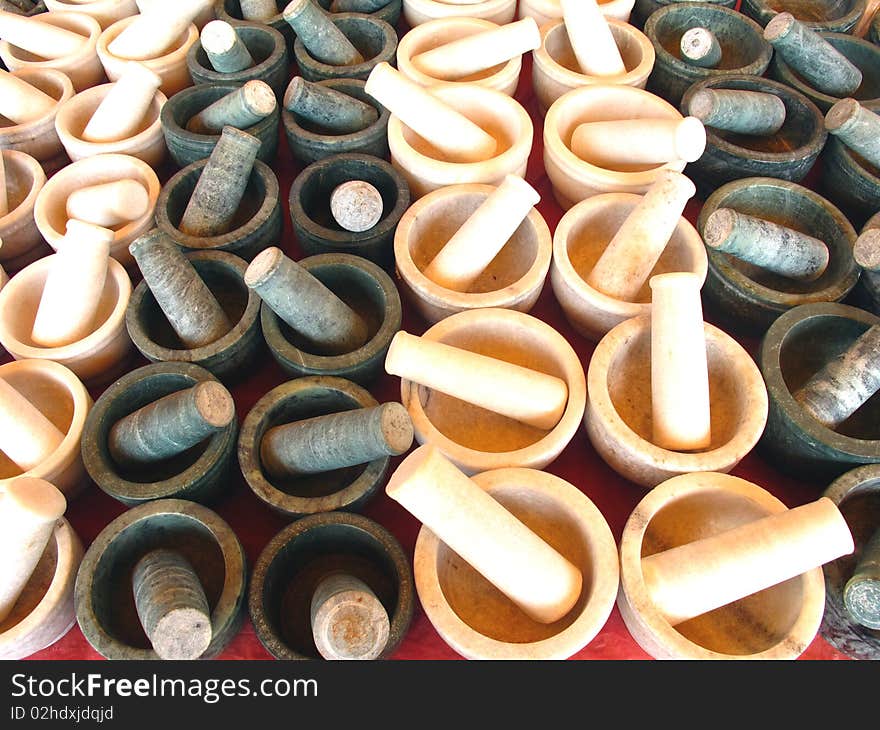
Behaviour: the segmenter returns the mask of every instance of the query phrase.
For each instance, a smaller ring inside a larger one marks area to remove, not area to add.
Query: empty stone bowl
[[[753,20],[730,8],[714,4],[675,2],[660,8],[650,16],[645,24],[645,33],[653,44],[657,57],[647,85],[648,89],[676,105],[680,103],[683,93],[695,82],[710,78],[735,74],[761,76],[767,70],[774,48],[763,38],[761,26]],[[693,64],[681,58],[680,43],[683,34],[693,27],[707,27],[714,33],[721,48],[721,60],[715,68],[708,68]]]
[[[344,134],[339,134],[325,129],[285,109],[281,113],[282,124],[289,148],[295,159],[306,165],[331,155],[347,153],[362,153],[385,159],[389,157],[388,140],[388,123],[391,113],[364,91],[365,81],[358,79],[339,78],[320,81],[319,84],[344,93],[373,106],[378,112],[377,120],[362,130]]]
[[[114,227],[114,238],[110,251],[110,255],[131,271],[134,261],[128,250],[129,244],[154,226],[154,213],[161,186],[155,171],[144,161],[133,156],[120,154],[102,154],[79,160],[62,169],[49,180],[38,195],[34,211],[35,222],[46,242],[56,251],[65,233],[69,217],[66,210],[67,200],[73,192],[84,187],[109,183],[122,180],[133,180],[138,183],[147,191],[149,203],[147,210],[138,218]]]
[[[741,0],[741,11],[764,26],[778,13],[788,12],[806,25],[816,30],[843,33],[847,33],[851,31],[865,11],[866,0],[845,0],[833,3],[825,3],[820,0]]]
[[[34,210],[38,196],[46,181],[46,175],[38,160],[26,153],[13,150],[1,150],[5,172],[5,192],[7,199],[8,212],[4,216],[0,216],[0,239],[3,243],[0,247],[0,264],[10,275],[51,252],[39,231],[34,218]]]
[[[183,90],[171,97],[161,110],[160,118],[161,130],[170,155],[177,165],[181,168],[209,157],[221,136],[220,132],[209,134],[193,132],[187,129],[188,122],[207,107],[240,87],[240,83],[215,81],[202,83]],[[255,124],[242,130],[262,141],[256,158],[267,163],[274,161],[277,152],[280,109],[277,105],[269,115]]]
[[[582,365],[571,345],[551,326],[531,315],[509,309],[492,308],[459,312],[436,323],[423,334],[424,338],[465,349],[555,376],[567,382],[568,400],[559,422],[550,430],[539,429],[419,385],[406,379],[401,379],[401,402],[408,410],[413,422],[415,437],[420,444],[431,442],[451,461],[469,475],[487,470],[510,466],[542,469],[554,461],[574,436],[580,426],[586,401],[586,384]]]
[[[661,8],[671,4],[686,3],[690,4],[694,0],[635,0],[630,17],[629,22],[638,28],[644,28],[647,19],[655,12]],[[737,4],[737,0],[707,0],[707,4],[725,7],[733,9]]]
[[[61,71],[49,68],[23,68],[11,73],[59,101],[47,115],[21,124],[15,124],[4,118],[0,122],[0,148],[22,152],[34,158],[41,164],[45,175],[50,175],[70,162],[56,130],[57,115],[65,103],[74,96],[74,88],[69,78]]]
[[[100,532],[86,552],[76,579],[75,592],[76,618],[85,638],[96,651],[108,659],[158,660],[137,614],[132,586],[132,570],[141,557],[153,550],[165,548],[178,552],[191,564],[203,588],[211,614],[213,640],[199,659],[216,658],[237,634],[243,621],[247,581],[246,555],[231,527],[213,511],[197,503],[179,499],[160,499],[136,506],[121,514]]]
[[[588,284],[586,280],[599,258],[622,224],[642,200],[642,196],[629,193],[607,193],[588,198],[571,208],[558,223],[553,237],[553,259],[550,273],[553,290],[567,320],[580,334],[596,342],[620,322],[632,317],[649,314],[651,309],[651,292],[648,281],[653,275],[675,271],[689,271],[697,274],[704,282],[707,270],[707,257],[702,238],[690,222],[681,216],[660,258],[634,301],[628,301],[610,296]]]
[[[706,125],[707,147],[699,160],[689,164],[687,173],[694,181],[704,198],[725,183],[746,177],[772,177],[799,183],[809,173],[825,145],[828,136],[825,129],[823,116],[815,104],[802,94],[789,86],[759,76],[743,75],[725,75],[709,77],[690,86],[682,97],[681,112],[687,116],[690,100],[703,89],[734,89],[774,94],[785,104],[786,119],[779,131],[772,135],[745,135],[718,129]]]
[[[95,111],[114,85],[109,83],[84,90],[62,104],[55,119],[55,130],[67,154],[74,161],[101,154],[124,154],[139,158],[155,169],[161,165],[166,156],[166,144],[162,132],[160,113],[168,99],[161,91],[157,91],[138,130],[131,136],[118,141],[106,142],[94,142],[83,139],[83,132]]]
[[[217,381],[212,374],[200,366],[182,362],[162,362],[139,367],[125,374],[103,392],[89,413],[82,435],[82,457],[85,468],[93,482],[105,493],[129,507],[153,500],[171,498],[184,499],[207,504],[215,501],[231,487],[230,472],[238,436],[238,424],[235,420],[200,443],[173,457],[133,467],[118,464],[112,457],[108,444],[110,432],[116,422],[144,406],[172,393],[189,388],[203,382]]]
[[[354,409],[375,407],[380,404],[363,387],[340,377],[308,376],[291,380],[272,389],[256,402],[243,421],[238,444],[238,461],[247,484],[259,499],[286,519],[296,519],[306,515],[340,510],[361,511],[385,482],[391,457],[383,457],[367,463],[320,473],[301,475],[282,480],[270,476],[263,467],[260,452],[263,437],[270,428],[305,419]]]
[[[517,13],[518,18],[533,17],[540,27],[551,21],[562,17],[562,10],[559,0],[520,0]],[[635,0],[608,0],[599,3],[599,7],[606,18],[615,18],[628,23]]]
[[[400,329],[402,314],[400,297],[392,279],[381,267],[360,256],[341,253],[329,253],[306,257],[297,263],[318,279],[365,320],[368,331],[367,341],[359,348],[351,352],[337,355],[327,355],[314,351],[314,347],[297,334],[264,303],[261,309],[261,319],[263,335],[273,357],[289,376],[320,375],[343,377],[362,385],[372,384],[383,371],[384,360],[393,335]]]
[[[293,229],[301,249],[306,256],[324,253],[346,253],[364,257],[390,271],[394,262],[393,242],[398,224],[410,205],[409,189],[403,176],[386,161],[364,154],[342,154],[324,158],[308,166],[295,178],[289,194],[289,208]],[[335,220],[330,209],[330,197],[336,187],[350,180],[361,180],[373,185],[382,196],[383,210],[381,219],[371,228],[358,232],[344,229]]]
[[[851,96],[856,99],[864,106],[874,111],[880,111],[880,47],[866,40],[843,33],[831,33],[820,31],[820,35],[842,54],[862,72],[863,76],[862,84]],[[836,97],[817,90],[807,82],[783,60],[779,53],[774,53],[768,72],[772,78],[792,87],[812,100],[824,115],[841,97]]]
[[[185,255],[210,289],[233,325],[229,332],[217,340],[201,347],[187,348],[182,344],[160,308],[145,281],[139,283],[132,294],[130,303],[125,314],[125,324],[132,341],[143,356],[152,362],[180,361],[200,365],[224,382],[236,381],[246,376],[249,368],[261,352],[263,343],[260,334],[259,319],[260,299],[245,286],[243,278],[248,263],[239,257],[224,251],[196,251]]]
[[[249,589],[248,602],[249,614],[258,638],[267,651],[277,659],[290,660],[320,659],[314,640],[311,625],[311,600],[318,583],[329,573],[339,571],[352,575],[367,584],[387,611],[390,625],[388,639],[379,659],[390,658],[405,637],[413,617],[415,601],[412,570],[407,556],[395,537],[382,526],[362,515],[343,512],[325,512],[304,517],[283,528],[266,546],[255,563]]]
[[[708,448],[697,451],[676,451],[657,446],[652,439],[651,362],[651,316],[641,315],[624,321],[609,331],[599,342],[590,361],[587,376],[588,399],[584,420],[586,431],[593,446],[606,463],[623,477],[649,489],[671,477],[690,472],[729,472],[753,449],[760,438],[767,420],[767,392],[760,374],[750,354],[727,333],[708,323],[704,323],[710,390],[711,442]]]
[[[401,220],[394,239],[394,256],[397,273],[406,296],[423,318],[431,324],[458,312],[486,308],[509,308],[524,312],[530,311],[542,292],[552,256],[552,238],[547,224],[538,210],[533,208],[498,254],[467,291],[456,291],[440,285],[425,275],[424,271],[443,246],[495,190],[495,186],[480,184],[463,184],[443,187],[423,197],[408,209]]]
[[[135,0],[91,0],[85,3],[77,0],[45,0],[46,9],[50,12],[80,12],[95,18],[103,30],[117,20],[137,14],[139,11]]]
[[[471,17],[485,19],[500,25],[508,23],[514,18],[517,4],[516,0],[477,0],[466,3],[449,3],[438,0],[403,0],[403,14],[408,26],[413,27],[437,18],[456,17]]]
[[[187,65],[193,81],[196,85],[216,82],[241,85],[251,80],[262,80],[271,87],[280,101],[288,80],[289,54],[285,38],[278,30],[264,23],[232,21],[231,25],[253,59],[254,65],[241,71],[233,72],[219,72],[215,70],[202,46],[200,38],[191,46],[187,53]]]
[[[414,552],[414,574],[419,598],[430,622],[449,646],[467,659],[566,659],[587,646],[604,626],[612,611],[619,584],[619,573],[616,543],[605,519],[594,504],[576,487],[554,475],[533,469],[503,468],[477,474],[472,480],[576,566],[583,576],[582,592],[575,605],[564,617],[550,624],[539,623],[527,615],[425,526],[420,529]]]
[[[770,407],[767,428],[759,446],[779,470],[810,482],[829,480],[858,465],[880,462],[880,432],[877,427],[880,410],[880,398],[874,396],[834,430],[823,425],[804,410],[792,395],[830,360],[846,350],[863,332],[880,321],[877,316],[859,308],[836,303],[821,302],[800,305],[780,316],[768,329],[761,343],[758,361],[770,395]]]
[[[365,80],[376,65],[382,62],[394,63],[398,44],[398,40],[395,28],[385,21],[372,16],[355,13],[339,13],[330,15],[334,23],[359,51],[365,60],[361,63],[337,66],[323,62],[313,57],[298,38],[293,43],[293,55],[302,77],[309,81],[317,81],[333,78],[355,78]]]
[[[774,274],[720,251],[708,250],[708,275],[702,292],[707,306],[725,326],[735,331],[757,335],[762,334],[779,315],[795,306],[813,302],[830,302],[842,300],[856,284],[860,271],[851,254],[856,234],[851,224],[837,208],[815,192],[795,183],[771,178],[742,178],[719,187],[704,203],[697,221],[697,228],[702,235],[706,221],[714,210],[725,207],[806,233],[824,242],[829,250],[830,258],[826,271],[814,281],[801,281]]]
[[[11,481],[23,476],[45,479],[63,492],[69,501],[78,495],[86,482],[86,475],[81,457],[80,446],[85,420],[92,406],[92,400],[86,388],[73,372],[66,367],[54,361],[42,359],[29,359],[9,362],[0,366],[0,377],[27,399],[32,404],[64,434],[64,438],[55,450],[37,466],[24,471],[0,451],[0,495]]]
[[[532,84],[542,115],[560,96],[573,89],[594,84],[616,84],[644,88],[655,63],[655,51],[649,38],[638,29],[621,20],[608,19],[608,24],[626,69],[626,74],[613,77],[591,76],[582,72],[573,51],[563,20],[559,19],[541,27],[542,45],[533,52]]]
[[[644,497],[627,520],[620,543],[621,583],[617,606],[631,635],[646,652],[657,659],[790,659],[795,659],[807,649],[817,635],[824,608],[824,585],[820,567],[674,626],[655,605],[642,566],[643,558],[725,532],[769,516],[786,512],[788,508],[768,491],[746,480],[725,474],[697,473],[678,476],[662,483]]]
[[[249,261],[267,246],[276,244],[281,235],[282,223],[278,180],[268,165],[258,160],[254,164],[242,198],[228,232],[210,236],[196,236],[185,233],[178,227],[200,176],[209,161],[205,158],[193,162],[174,174],[163,187],[157,200],[155,216],[157,227],[172,238],[186,251],[223,251]]]

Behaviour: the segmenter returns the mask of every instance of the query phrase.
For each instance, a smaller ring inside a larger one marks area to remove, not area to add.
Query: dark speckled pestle
[[[283,16],[293,29],[297,38],[314,58],[324,63],[335,66],[349,66],[363,63],[364,59],[360,52],[322,9],[311,0],[291,0],[284,9]]]

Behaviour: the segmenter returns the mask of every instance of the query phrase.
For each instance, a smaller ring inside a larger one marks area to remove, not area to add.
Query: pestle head
[[[856,263],[864,269],[873,272],[880,271],[880,229],[870,229],[861,233],[854,244],[853,251],[853,255]]]
[[[715,35],[707,28],[698,26],[689,29],[681,36],[680,49],[682,55],[686,60],[699,66],[708,67],[715,67],[721,60],[721,50]]]
[[[252,289],[258,288],[272,277],[278,270],[285,258],[284,252],[279,247],[270,247],[265,249],[256,256],[248,267],[245,273],[244,279],[246,286]]]
[[[861,105],[856,99],[850,98],[844,98],[832,105],[826,114],[824,120],[826,130],[832,134],[840,132],[855,121],[861,110]]]
[[[332,192],[330,198],[330,209],[334,219],[340,226],[346,230],[354,232],[362,232],[371,229],[381,220],[383,212],[383,202],[381,194],[376,187],[366,181],[358,180],[350,180],[339,185]]]
[[[250,80],[242,86],[243,100],[247,109],[255,115],[262,117],[266,117],[275,110],[277,103],[274,93],[271,88],[266,82],[259,80]]]
[[[861,580],[857,582],[848,582],[844,589],[844,600],[847,612],[859,624],[873,630],[880,630],[880,579],[875,578],[870,580]]]
[[[206,423],[216,428],[222,428],[228,425],[235,416],[235,403],[230,393],[221,383],[213,381],[206,381],[196,384],[193,388],[194,403],[196,410]]]
[[[774,16],[766,25],[763,33],[764,39],[771,43],[787,36],[797,24],[797,19],[789,12],[781,12]]]
[[[228,22],[220,20],[212,20],[205,25],[201,32],[200,39],[205,52],[220,55],[227,53],[234,47],[237,37],[235,30]]]
[[[68,218],[108,228],[135,220],[145,215],[149,209],[150,203],[149,193],[143,185],[131,178],[80,188],[71,193],[66,202],[66,211]]]
[[[63,517],[66,511],[67,503],[63,493],[46,480],[33,477],[20,477],[15,479],[7,486],[4,497],[0,502],[0,509],[6,510],[15,509],[20,513],[26,514],[31,521],[44,524],[49,524]]]
[[[706,144],[706,136],[705,127],[699,119],[692,116],[687,116],[678,125],[675,132],[675,147],[681,160],[689,163],[698,160],[704,152]]]

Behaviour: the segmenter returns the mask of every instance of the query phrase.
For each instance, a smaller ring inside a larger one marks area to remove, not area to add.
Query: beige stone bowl
[[[432,87],[431,92],[492,135],[498,143],[498,153],[488,160],[469,163],[447,162],[440,151],[410,129],[395,115],[391,115],[388,124],[388,140],[392,164],[406,177],[413,201],[440,187],[463,183],[481,183],[498,185],[508,173],[524,177],[534,134],[533,124],[526,110],[516,101],[502,92],[472,84],[459,84]]]
[[[22,476],[42,478],[54,485],[70,500],[79,493],[86,481],[86,475],[81,456],[80,443],[86,417],[93,404],[92,400],[85,386],[70,369],[54,361],[42,359],[30,359],[13,361],[0,366],[0,376],[35,406],[65,435],[57,449],[37,466],[27,471],[23,471],[0,451],[0,495],[10,482]]]
[[[51,247],[56,251],[65,234],[68,218],[66,207],[69,196],[78,189],[122,180],[135,180],[147,191],[149,198],[149,209],[140,217],[127,223],[114,227],[114,239],[109,253],[129,270],[136,265],[128,249],[129,244],[155,226],[154,211],[161,188],[159,179],[152,167],[142,160],[129,155],[119,154],[102,154],[82,159],[69,165],[51,178],[37,197],[34,215],[39,231]]]
[[[193,85],[186,61],[186,57],[190,48],[199,38],[199,30],[194,24],[190,24],[173,45],[171,49],[162,55],[155,58],[140,61],[140,63],[158,75],[162,81],[159,89],[167,98],[181,90]],[[107,28],[101,33],[97,45],[97,54],[109,80],[114,82],[121,76],[130,60],[116,55],[109,51],[109,44],[136,19],[135,15],[118,21]]]
[[[625,525],[620,546],[621,583],[617,605],[631,635],[646,652],[658,659],[794,659],[804,652],[816,636],[824,612],[825,590],[821,567],[675,626],[671,625],[654,605],[647,590],[641,568],[641,558],[681,545],[693,542],[787,510],[786,506],[767,491],[745,480],[725,474],[709,472],[683,475],[667,480],[649,492],[637,506]]]
[[[132,344],[125,327],[125,313],[132,289],[129,275],[120,263],[110,258],[107,278],[95,319],[95,329],[82,339],[68,345],[57,347],[40,347],[32,341],[31,332],[47,275],[57,254],[52,254],[33,263],[14,276],[0,292],[0,342],[14,359],[44,359],[56,361],[66,366],[88,385],[108,382],[119,375],[132,351]]]
[[[9,615],[0,625],[0,660],[11,660],[27,657],[53,644],[62,638],[76,623],[74,604],[74,589],[76,576],[83,554],[83,547],[80,540],[67,520],[63,518],[58,521],[52,537],[29,581]]]
[[[543,132],[545,169],[553,187],[554,195],[565,211],[576,203],[594,195],[609,192],[624,192],[644,194],[664,170],[682,171],[686,164],[684,160],[677,160],[661,165],[634,165],[613,169],[597,166],[578,157],[571,149],[571,137],[576,127],[582,123],[623,119],[657,118],[679,120],[683,118],[680,112],[664,100],[642,89],[617,85],[591,85],[569,91],[552,104],[546,115]]]
[[[587,646],[604,626],[613,608],[619,583],[617,547],[608,524],[596,506],[576,487],[554,475],[532,469],[506,468],[480,473],[472,480],[576,566],[583,575],[583,589],[577,602],[567,615],[552,624],[543,624],[532,619],[424,526],[420,530],[414,551],[414,576],[419,599],[432,625],[451,648],[468,659],[566,659]]]
[[[56,59],[46,59],[30,53],[5,41],[0,41],[0,57],[10,71],[26,68],[43,69],[53,69],[63,72],[70,80],[75,90],[80,91],[100,83],[105,79],[104,69],[97,55],[97,45],[101,32],[101,27],[97,20],[81,12],[46,12],[31,17],[34,22],[45,22],[77,33],[87,38],[78,52]]]
[[[645,34],[625,21],[609,18],[608,24],[619,50],[627,73],[613,77],[590,76],[581,72],[562,19],[553,21],[541,27],[542,45],[533,52],[532,84],[541,114],[545,114],[554,101],[567,92],[584,86],[598,84],[610,84],[630,86],[643,89],[653,68],[656,56],[653,44]]]
[[[95,111],[113,87],[111,82],[80,92],[68,101],[61,105],[55,120],[55,130],[70,159],[76,161],[97,155],[118,153],[132,156],[142,160],[155,169],[165,160],[167,150],[160,119],[161,110],[168,98],[161,91],[157,91],[139,130],[133,135],[121,140],[110,142],[93,142],[83,139],[82,134]]]
[[[135,0],[92,0],[88,2],[73,0],[45,0],[45,4],[49,12],[79,12],[90,16],[96,19],[103,30],[113,23],[126,17],[138,14],[138,7]]]
[[[485,19],[500,25],[511,22],[515,15],[517,0],[476,0],[467,4],[453,4],[436,0],[403,0],[403,14],[407,24],[412,28],[434,19],[452,17],[469,17]]]
[[[527,313],[533,307],[543,288],[552,257],[552,238],[548,227],[539,211],[534,207],[505,246],[467,292],[455,291],[437,284],[425,275],[424,271],[445,244],[496,188],[490,185],[464,184],[441,188],[423,197],[408,209],[397,226],[394,242],[396,269],[403,291],[424,319],[432,324],[457,312],[485,308],[508,308]]]
[[[584,420],[587,433],[596,451],[616,471],[628,480],[650,488],[671,477],[688,472],[729,472],[754,447],[762,434],[768,416],[768,395],[760,371],[747,351],[731,337],[715,326],[704,323],[709,379],[712,440],[708,449],[692,452],[679,452],[658,447],[652,441],[651,376],[651,316],[640,316],[626,320],[609,331],[599,342],[593,354],[587,372],[588,400]]]
[[[0,218],[0,264],[11,274],[50,252],[37,227],[34,216],[35,203],[41,190],[46,182],[46,175],[38,161],[27,153],[7,149],[1,151],[4,165],[7,201],[9,212]]]
[[[493,308],[460,312],[444,319],[428,329],[423,337],[537,370],[561,378],[568,385],[568,401],[560,421],[549,431],[536,428],[421,386],[401,378],[401,401],[410,413],[417,441],[421,444],[431,442],[449,459],[467,474],[507,467],[545,468],[558,456],[578,430],[586,403],[586,388],[583,368],[575,352],[562,335],[542,321],[528,314],[509,309]]]
[[[400,39],[397,51],[397,69],[411,80],[424,87],[446,84],[473,83],[500,91],[510,96],[514,95],[519,81],[522,64],[522,56],[516,57],[505,63],[499,64],[483,71],[465,76],[455,81],[446,81],[438,79],[423,72],[412,62],[412,58],[420,54],[451,42],[496,28],[498,24],[480,18],[464,17],[450,17],[431,20],[413,28]]]
[[[520,0],[518,8],[518,15],[520,19],[527,17],[533,17],[540,27],[562,17],[562,10],[559,0]],[[615,18],[628,23],[635,0],[609,0],[599,3],[600,10],[606,17]]]
[[[22,68],[11,73],[47,94],[58,101],[48,115],[20,124],[12,124],[5,120],[0,123],[0,148],[14,150],[25,153],[36,159],[41,164],[46,175],[51,174],[65,165],[69,161],[55,128],[55,122],[59,109],[75,95],[74,87],[69,78],[61,71],[48,68]]]
[[[708,263],[705,246],[699,233],[687,219],[681,217],[663,253],[634,301],[623,300],[607,295],[587,283],[586,279],[605,249],[626,219],[642,200],[642,196],[629,193],[608,193],[594,196],[575,205],[559,221],[553,238],[553,259],[550,271],[550,279],[553,290],[567,320],[579,333],[591,340],[598,341],[611,329],[626,319],[650,313],[651,302],[650,277],[659,274],[683,271],[697,273],[702,284],[706,278]]]

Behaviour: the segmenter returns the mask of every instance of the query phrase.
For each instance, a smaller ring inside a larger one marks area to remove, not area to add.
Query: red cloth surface
[[[576,485],[598,506],[618,542],[628,517],[647,490],[622,478],[597,456],[582,426],[558,459],[546,470]],[[211,507],[236,531],[252,566],[269,540],[287,523],[254,496],[236,469],[227,495]],[[540,211],[553,232],[564,211],[555,202],[543,165],[542,122],[531,88],[531,55],[526,54],[516,98],[529,112],[534,124],[534,140],[526,177],[541,195]],[[757,453],[750,453],[731,473],[764,487],[791,508],[815,500],[827,485],[798,482],[781,474]],[[67,517],[87,547],[107,524],[126,509],[92,484],[69,506]],[[602,631],[573,659],[651,659],[633,640],[615,607]],[[462,658],[441,640],[418,603],[409,632],[392,658],[403,660]],[[420,523],[381,491],[362,513],[384,525],[396,536],[411,559]],[[288,379],[267,353],[246,381],[232,388],[240,423],[260,396]],[[549,276],[543,291],[531,314],[549,323],[563,335],[577,352],[586,372],[595,345],[576,333],[567,323],[550,287]],[[279,244],[294,260],[303,257],[291,229],[286,199],[293,179],[303,167],[292,159],[282,133],[274,169],[279,179],[285,215],[283,239]],[[64,638],[30,658],[41,660],[76,659],[100,659],[76,625]],[[259,641],[248,618],[242,629],[221,655],[220,660],[272,659]],[[385,375],[369,389],[379,402],[400,401],[399,378]],[[828,660],[848,658],[818,636],[803,655],[802,659]],[[428,326],[404,299],[403,330],[420,335]],[[686,208],[686,217],[694,223],[701,203],[694,198]],[[754,356],[758,342],[739,339]],[[163,182],[176,170],[169,166],[159,174]],[[131,369],[148,363],[138,354]],[[92,390],[93,398],[100,396],[102,390]],[[401,458],[392,460],[391,473]]]

